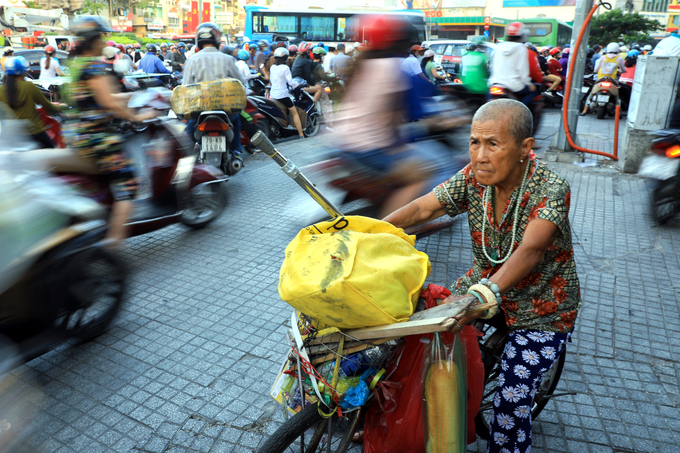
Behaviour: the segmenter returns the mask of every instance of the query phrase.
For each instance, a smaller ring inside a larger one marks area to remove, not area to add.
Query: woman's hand
[[[151,109],[149,110],[143,111],[133,116],[133,122],[141,123],[142,122],[151,119],[155,118],[158,116],[158,112],[155,110]]]
[[[464,327],[483,315],[482,311],[471,313],[460,318],[456,318],[456,323],[448,330],[453,333],[457,333],[461,331]],[[466,299],[473,299],[473,301],[477,301],[476,297],[468,294],[466,295],[452,295],[443,300],[440,305],[443,304],[454,303],[459,302]]]

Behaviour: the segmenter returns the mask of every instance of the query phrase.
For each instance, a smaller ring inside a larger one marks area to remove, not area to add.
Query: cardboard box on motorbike
[[[218,110],[224,111],[230,115],[240,112],[246,106],[246,92],[244,87],[239,80],[230,78],[213,81],[178,86],[173,90],[171,98],[172,109],[179,118],[197,118],[203,111]]]

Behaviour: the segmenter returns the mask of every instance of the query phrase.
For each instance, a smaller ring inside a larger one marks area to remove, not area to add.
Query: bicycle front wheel
[[[290,418],[258,449],[258,453],[282,453],[286,452],[293,453],[302,452],[309,453],[329,451],[335,453],[343,453],[347,452],[352,443],[352,439],[359,423],[360,415],[360,410],[352,412],[345,416],[339,418],[336,414],[329,418],[325,418],[319,413],[318,404],[313,404],[306,407],[297,414]]]

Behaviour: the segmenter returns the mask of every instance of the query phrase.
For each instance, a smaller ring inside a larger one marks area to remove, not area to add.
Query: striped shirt
[[[222,53],[217,49],[213,47],[206,47],[186,61],[184,70],[183,85],[216,80],[227,78],[234,78],[244,83],[242,76],[236,67],[234,58]]]

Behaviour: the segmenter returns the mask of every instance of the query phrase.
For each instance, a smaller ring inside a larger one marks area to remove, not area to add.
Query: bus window
[[[537,23],[524,23],[526,29],[529,37],[545,37],[551,34],[553,30],[553,24],[549,22],[539,22],[541,23],[535,22]]]
[[[255,33],[297,33],[297,18],[293,15],[269,13],[255,13],[253,23]]]
[[[436,55],[442,55],[444,52],[446,48],[446,44],[430,44],[429,49],[433,51]]]
[[[315,41],[334,40],[335,36],[335,18],[331,16],[302,16],[300,19],[301,26],[300,30],[301,36],[302,40]]]
[[[558,25],[557,42],[555,43],[559,46],[563,46],[566,44],[570,44],[572,35],[572,30],[570,27],[559,24]]]
[[[347,27],[347,18],[345,17],[338,17],[337,20],[336,36],[334,39],[341,42],[344,42],[347,35],[346,29]]]

